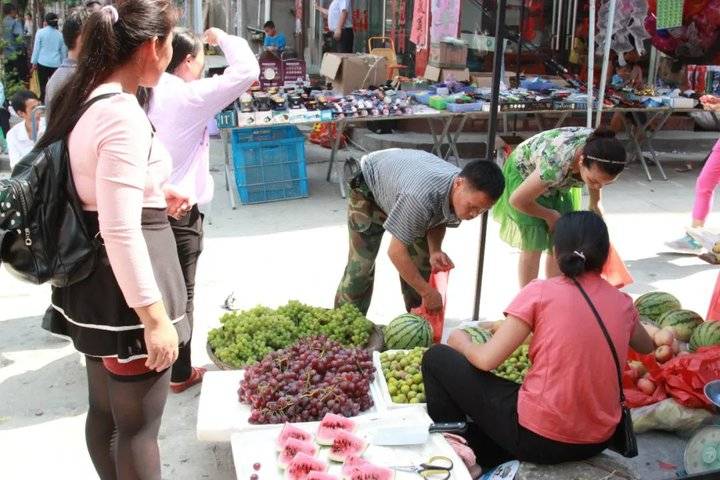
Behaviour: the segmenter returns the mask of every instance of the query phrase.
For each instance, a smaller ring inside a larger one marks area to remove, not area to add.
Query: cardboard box
[[[431,65],[427,65],[424,76],[425,78],[434,82],[444,82],[449,80],[453,80],[461,82],[465,82],[470,81],[470,73],[468,68],[460,69],[455,69],[439,68]]]
[[[332,82],[334,90],[345,95],[349,94],[356,90],[366,88],[371,85],[378,86],[384,84],[387,79],[386,59],[378,56],[351,54],[326,53],[323,58],[320,70],[320,74]]]
[[[471,75],[471,83],[479,88],[492,88],[492,72],[472,72]],[[506,86],[510,87],[510,78],[515,76],[515,72],[505,71],[504,76],[502,80]]]
[[[441,68],[458,69],[464,69],[467,65],[467,59],[468,49],[466,45],[446,42],[432,43],[429,55],[429,64],[435,67]]]

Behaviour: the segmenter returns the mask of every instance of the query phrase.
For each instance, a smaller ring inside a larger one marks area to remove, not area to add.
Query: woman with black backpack
[[[157,438],[170,383],[170,368],[178,354],[178,345],[188,341],[190,330],[185,313],[186,293],[168,215],[181,216],[189,207],[185,199],[167,196],[163,188],[171,169],[170,155],[154,137],[152,125],[135,97],[138,87],[154,87],[172,57],[172,30],[176,22],[176,10],[170,0],[128,0],[92,13],[84,27],[83,44],[75,74],[56,96],[46,133],[40,141],[41,148],[67,138],[69,163],[87,227],[103,243],[96,265],[89,277],[63,288],[52,288],[52,304],[44,323],[51,332],[70,337],[78,351],[86,355],[89,402],[85,435],[90,456],[101,479],[161,479],[161,467]]]
[[[423,357],[422,370],[429,414],[435,422],[454,422],[472,418],[468,439],[481,467],[492,466],[514,459],[536,463],[552,464],[589,458],[609,447],[618,447],[617,439],[627,432],[625,421],[629,420],[621,407],[620,372],[626,361],[629,346],[641,353],[650,353],[655,345],[642,326],[631,298],[608,283],[599,275],[610,251],[608,232],[603,219],[595,213],[583,211],[565,214],[557,221],[554,236],[554,252],[563,275],[545,280],[536,280],[524,287],[507,309],[504,323],[486,344],[475,344],[463,330],[451,333],[447,345],[435,345]],[[504,362],[532,333],[529,354],[532,364],[521,386],[490,373]]]

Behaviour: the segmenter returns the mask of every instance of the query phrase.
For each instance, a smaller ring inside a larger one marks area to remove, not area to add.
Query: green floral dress
[[[588,128],[576,127],[564,127],[539,133],[518,145],[506,161],[503,169],[506,183],[505,191],[493,209],[493,216],[500,225],[500,237],[507,243],[524,251],[537,251],[550,250],[552,246],[552,237],[544,220],[524,214],[510,205],[509,200],[512,193],[539,167],[541,179],[548,185],[548,191],[536,200],[543,207],[554,209],[562,214],[581,209],[581,193],[582,181],[574,177],[572,168],[577,150],[583,147],[593,130]]]

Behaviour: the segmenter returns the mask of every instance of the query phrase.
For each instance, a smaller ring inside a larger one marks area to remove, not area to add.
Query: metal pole
[[[571,30],[571,50],[574,49],[575,45],[575,37],[577,20],[577,16],[578,4],[579,0],[574,0],[573,5],[573,10]]]
[[[650,56],[649,63],[647,84],[651,86],[655,86],[658,69],[658,52],[656,48],[651,45],[650,50]]]
[[[497,125],[500,81],[504,50],[506,0],[498,0],[498,6],[496,16],[494,60],[493,68],[492,89],[492,93],[488,132],[486,161],[494,161],[495,141]],[[478,320],[481,297],[483,275],[486,244],[488,214],[487,212],[482,215],[480,241],[476,282],[476,290],[473,314],[473,320]]]
[[[265,20],[263,21],[269,21],[271,18],[271,8],[272,10],[271,4],[271,0],[264,0]],[[260,24],[257,26],[261,26]]]
[[[587,115],[586,126],[591,129],[592,126],[593,100],[594,70],[595,46],[595,32],[596,0],[589,0],[589,24],[588,47],[588,68],[587,91]]]
[[[381,29],[382,33],[382,36],[385,37],[386,29],[386,14],[387,0],[382,0],[382,25]]]
[[[202,14],[203,10],[202,5],[202,0],[193,0],[193,28],[196,34],[203,34],[203,27],[204,19]]]
[[[518,32],[517,53],[516,72],[516,87],[519,88],[520,86],[521,68],[522,42],[523,27],[526,10],[526,0],[521,0],[520,15],[519,25]],[[518,117],[516,114],[513,119],[513,129],[516,133],[517,129],[517,125]]]
[[[551,50],[555,49],[556,22],[557,16],[558,0],[553,0],[552,15],[552,24],[551,29],[550,46]]]
[[[561,51],[561,33],[562,29],[563,7],[563,0],[559,0],[558,8],[557,12],[558,18],[557,17],[556,36],[556,50]]]
[[[605,96],[605,92],[607,73],[611,46],[612,42],[614,18],[616,9],[616,0],[610,0],[609,7],[603,56],[603,60],[599,85],[599,91],[598,106],[596,118],[596,128],[600,126],[602,117],[603,104]]]

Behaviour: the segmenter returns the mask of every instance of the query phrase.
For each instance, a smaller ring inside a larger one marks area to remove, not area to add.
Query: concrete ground
[[[225,192],[219,143],[214,140],[212,161],[217,193],[208,217],[206,244],[198,272],[193,359],[196,365],[210,365],[205,349],[207,331],[217,325],[223,299],[233,291],[244,308],[260,304],[276,306],[293,299],[321,306],[330,306],[347,254],[344,200],[339,197],[337,185],[324,182],[326,163],[309,166],[311,197],[306,199],[230,209]],[[4,479],[72,478],[89,479],[96,477],[85,448],[83,430],[87,402],[83,360],[66,341],[51,337],[40,328],[40,319],[48,303],[49,289],[16,282],[4,269],[0,275],[0,475]],[[663,254],[663,242],[680,236],[688,222],[697,170],[679,174],[668,168],[670,181],[648,183],[635,163],[616,185],[607,188],[604,203],[613,241],[637,281],[625,290],[633,296],[654,289],[670,290],[682,300],[684,306],[705,314],[718,269],[695,258]],[[169,397],[161,432],[163,479],[233,479],[234,473],[229,444],[200,443],[194,438],[199,387]],[[457,266],[451,276],[447,314],[450,325],[469,319],[472,313],[480,222],[475,220],[449,232],[444,247]],[[517,292],[516,267],[517,253],[499,241],[496,225],[490,220],[481,312],[481,318],[494,321]],[[628,463],[642,479],[675,478],[675,469],[663,470],[661,461],[682,468],[683,440],[671,434],[640,435],[641,456]],[[384,253],[378,260],[375,294],[369,316],[374,322],[385,323],[403,311],[397,275]],[[327,160],[328,151],[308,147],[309,160]],[[720,224],[717,217],[710,217],[711,226]]]

